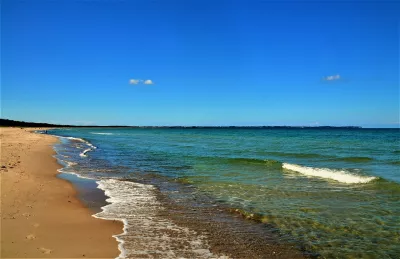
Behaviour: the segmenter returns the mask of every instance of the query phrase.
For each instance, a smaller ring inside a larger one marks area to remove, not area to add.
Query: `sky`
[[[207,0],[198,1],[136,0],[1,0],[1,117],[15,120],[84,125],[289,125],[311,126],[330,125],[336,126],[353,125],[368,127],[399,127],[399,69],[400,1],[326,1],[322,0],[294,1],[237,1]]]

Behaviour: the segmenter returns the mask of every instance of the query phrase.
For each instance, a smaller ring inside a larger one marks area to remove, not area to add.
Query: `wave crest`
[[[62,137],[60,138],[65,138],[71,140],[73,140],[85,143],[88,147],[88,148],[84,150],[84,151],[79,154],[82,157],[87,157],[87,153],[96,149],[98,148],[89,142],[81,138],[69,137]]]
[[[339,170],[324,168],[317,168],[309,167],[293,164],[283,163],[282,168],[300,173],[307,176],[317,177],[321,178],[334,180],[343,183],[352,184],[363,183],[367,183],[377,178],[376,177],[372,177],[356,175],[344,170]]]

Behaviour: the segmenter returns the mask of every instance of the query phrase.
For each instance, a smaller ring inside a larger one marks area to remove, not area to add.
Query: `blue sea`
[[[61,171],[64,176],[74,174],[84,181],[91,181],[97,184],[85,185],[105,192],[107,203],[101,203],[95,217],[124,221],[125,225],[124,233],[116,236],[120,244],[121,257],[188,258],[222,258],[226,249],[226,256],[235,257],[234,245],[226,240],[233,240],[245,255],[248,246],[249,259],[253,250],[261,250],[271,242],[280,247],[290,246],[306,257],[331,258],[400,258],[400,129],[314,128],[268,128],[264,129],[250,128],[68,128],[51,130],[47,133],[60,136],[60,143],[55,145],[57,159],[65,166]],[[83,199],[96,203],[96,198],[82,194]],[[226,244],[218,250],[218,242]],[[213,230],[225,234],[214,235]],[[245,244],[253,241],[254,247]]]

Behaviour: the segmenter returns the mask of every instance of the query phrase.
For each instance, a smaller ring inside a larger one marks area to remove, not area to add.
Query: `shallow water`
[[[64,173],[72,172],[84,177],[100,180],[100,188],[106,191],[112,204],[97,216],[130,219],[132,227],[144,223],[142,230],[135,229],[150,240],[164,240],[159,247],[153,246],[154,255],[173,258],[178,256],[206,258],[218,257],[210,251],[206,239],[189,229],[157,217],[165,207],[153,192],[159,191],[171,200],[179,201],[196,200],[199,206],[219,206],[233,209],[229,210],[257,223],[260,229],[267,225],[277,230],[279,241],[300,245],[304,249],[328,258],[395,258],[400,252],[400,133],[398,129],[131,129],[87,128],[83,129],[60,129],[49,131],[53,134],[71,138],[61,138],[61,144],[56,145],[57,158],[65,163]],[[152,235],[149,226],[159,229],[165,235],[157,236]],[[139,242],[125,237],[125,247],[129,254],[129,242]],[[179,240],[189,240],[188,243],[166,242],[172,238]],[[142,253],[149,252],[149,242],[143,244]],[[190,192],[180,191],[180,187],[191,187]],[[180,249],[168,249],[173,245],[179,244]],[[133,208],[142,215],[132,215]],[[169,254],[165,251],[178,251],[174,254]]]

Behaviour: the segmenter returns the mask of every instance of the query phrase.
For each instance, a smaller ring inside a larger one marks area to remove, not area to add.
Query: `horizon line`
[[[91,124],[87,125],[67,124],[59,124],[43,122],[19,121],[10,119],[0,118],[0,126],[3,127],[11,126],[30,127],[82,127],[111,127],[118,128],[116,127],[135,128],[354,128],[361,129],[359,128],[382,129],[399,129],[399,126],[387,127],[365,127],[357,125],[343,125],[339,126],[329,125],[111,125],[101,125]]]
[[[294,126],[286,125],[140,125],[92,125],[84,125],[58,124],[43,122],[37,122],[19,121],[10,119],[6,119],[0,118],[0,126],[20,126],[35,127],[33,126],[43,127],[47,126],[54,127],[123,127],[146,128],[283,128],[328,128],[363,128],[362,126],[348,125],[339,126],[325,125],[312,125],[314,126],[306,125],[298,125]]]

